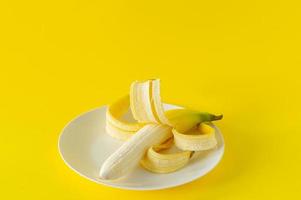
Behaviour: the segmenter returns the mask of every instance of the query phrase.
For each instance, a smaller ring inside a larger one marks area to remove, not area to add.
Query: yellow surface
[[[0,1],[0,110],[0,134],[1,166],[0,199],[102,199],[161,200],[169,198],[190,200],[207,199],[300,199],[301,158],[300,153],[301,128],[300,61],[301,32],[300,27],[301,16],[298,1],[149,1],[30,1]],[[59,156],[57,148],[57,142],[60,131],[67,122],[79,114],[88,110],[111,102],[128,92],[129,85],[135,79],[162,78],[163,99],[168,102],[186,105],[210,112],[224,114],[224,119],[217,124],[223,132],[226,144],[224,159],[211,173],[200,179],[186,185],[167,190],[146,192],[127,191],[99,185],[82,178],[67,167]]]

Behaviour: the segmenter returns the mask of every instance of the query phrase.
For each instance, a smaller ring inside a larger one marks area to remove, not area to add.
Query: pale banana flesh
[[[123,177],[131,171],[140,163],[142,167],[152,172],[159,173],[169,173],[177,170],[185,166],[189,161],[194,151],[199,151],[211,149],[215,147],[217,143],[214,130],[210,125],[203,123],[221,119],[223,115],[214,115],[186,109],[177,109],[168,111],[164,111],[161,101],[160,92],[160,80],[154,79],[141,82],[136,81],[132,83],[130,90],[130,95],[125,96],[109,106],[107,111],[106,126],[107,133],[113,137],[125,141],[123,145],[106,160],[101,167],[99,175],[101,179],[111,180]],[[126,122],[120,118],[128,111],[129,107],[136,122]],[[182,151],[175,153],[163,153],[162,150],[169,148],[174,145]]]
[[[154,145],[157,145],[163,142],[172,136],[170,127],[165,125],[153,124],[148,124],[142,128],[128,140],[104,162],[99,173],[100,178],[105,179],[116,179],[125,175],[131,171],[139,163],[147,149]]]

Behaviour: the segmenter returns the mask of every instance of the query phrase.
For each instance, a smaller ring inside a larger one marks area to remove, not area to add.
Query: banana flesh
[[[177,170],[185,166],[189,161],[194,151],[199,151],[211,149],[215,147],[217,143],[214,130],[210,125],[205,123],[221,119],[223,115],[214,115],[197,111],[185,109],[177,109],[166,111],[163,108],[160,95],[160,80],[154,79],[141,82],[136,81],[131,84],[130,90],[130,94],[118,100],[108,107],[106,115],[106,131],[113,137],[125,141],[123,145],[106,160],[102,166],[99,175],[103,179],[117,179],[124,176],[139,164],[146,169],[152,172],[159,173],[169,173]],[[125,121],[122,117],[130,110],[136,122]],[[166,153],[165,150],[175,146],[179,151],[175,153]]]
[[[171,129],[168,125],[152,124],[148,124],[142,128],[128,140],[116,151],[111,155],[109,157],[103,164],[99,173],[100,178],[105,179],[111,180],[113,179],[117,179],[127,174],[137,166],[142,158],[146,150],[152,146],[157,145],[165,141],[171,137]]]

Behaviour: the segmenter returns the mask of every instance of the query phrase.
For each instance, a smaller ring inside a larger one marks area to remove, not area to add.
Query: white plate
[[[224,151],[224,143],[222,135],[217,127],[215,126],[218,143],[217,148],[209,151],[194,154],[188,165],[181,169],[175,172],[167,174],[158,174],[149,172],[140,167],[136,168],[133,172],[123,179],[113,182],[104,181],[98,178],[98,174],[100,167],[107,157],[115,151],[122,143],[108,135],[105,130],[105,118],[106,106],[90,111],[81,115],[66,125],[60,136],[58,145],[61,156],[68,166],[80,175],[88,179],[97,183],[107,185],[113,187],[134,190],[155,190],[167,188],[185,184],[205,175],[217,165],[221,159]],[[176,106],[166,104],[164,105],[165,109],[175,108]]]

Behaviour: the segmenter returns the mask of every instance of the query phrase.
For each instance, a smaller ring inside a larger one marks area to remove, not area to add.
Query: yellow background
[[[223,1],[135,1],[131,0],[117,1],[1,1],[0,6],[0,132],[1,168],[0,199],[132,199],[159,200],[168,198],[189,200],[206,199],[300,199],[300,162],[301,119],[300,70],[300,5],[295,1],[241,1],[237,0]],[[57,142],[61,130],[68,121],[85,111],[107,104],[128,92],[129,85],[133,80],[159,77],[162,81],[162,95],[165,102],[181,104],[211,112],[224,114],[224,119],[217,123],[224,135],[226,144],[225,155],[220,164],[210,173],[204,177],[186,185],[167,190],[142,192],[114,189],[91,182],[74,173],[63,162],[58,153]]]

